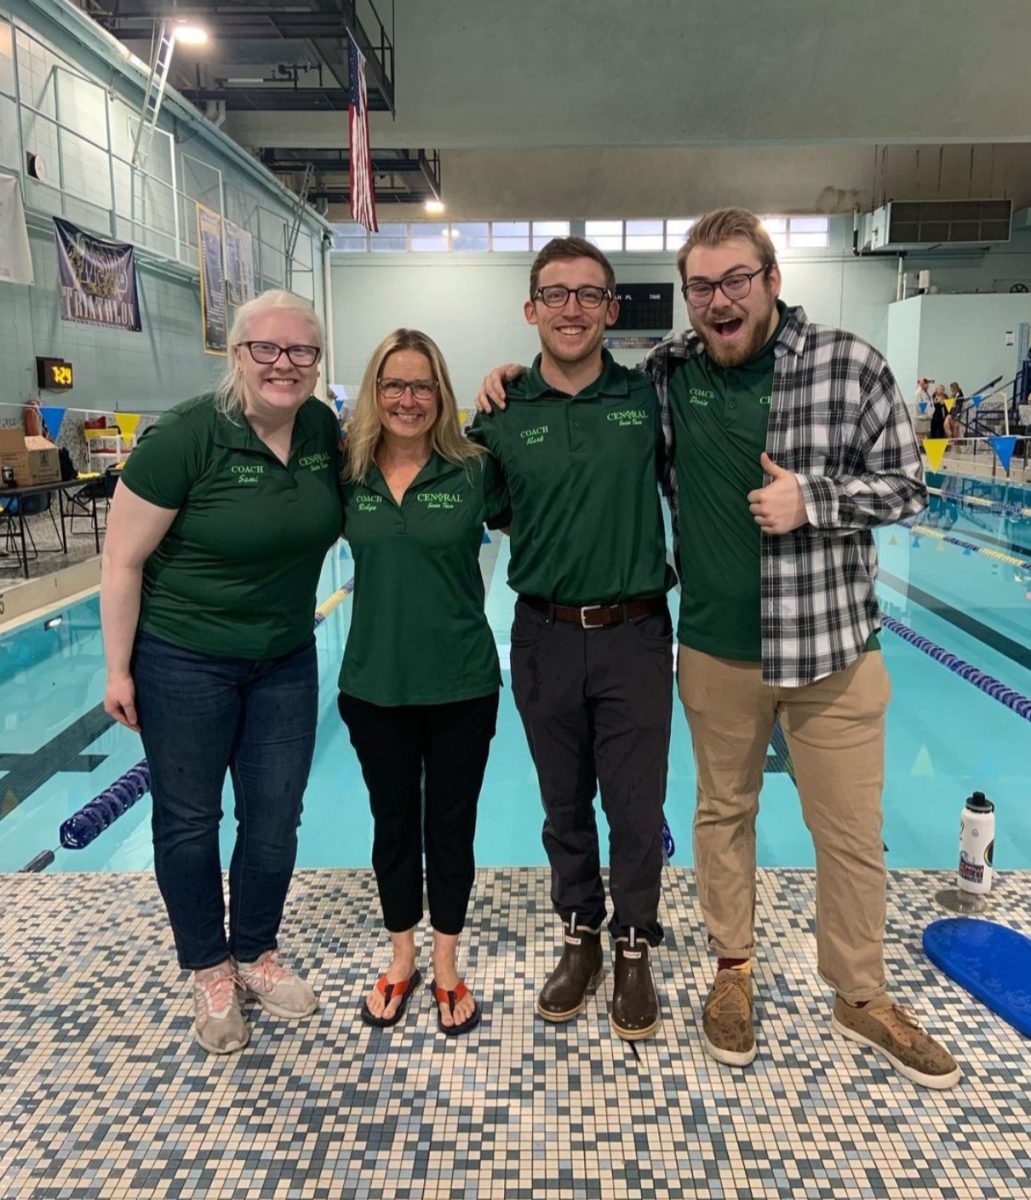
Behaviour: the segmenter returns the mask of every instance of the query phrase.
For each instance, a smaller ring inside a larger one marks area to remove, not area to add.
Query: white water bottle
[[[995,827],[994,805],[980,792],[974,792],[967,800],[961,817],[958,886],[961,891],[981,895],[987,894],[991,890]]]

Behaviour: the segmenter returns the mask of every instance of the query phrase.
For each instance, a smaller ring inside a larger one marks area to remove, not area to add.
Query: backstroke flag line
[[[349,142],[349,191],[351,212],[354,220],[372,232],[379,232],[375,209],[375,196],[371,149],[369,137],[367,93],[365,74],[365,60],[349,32],[348,39],[349,105],[348,112]]]

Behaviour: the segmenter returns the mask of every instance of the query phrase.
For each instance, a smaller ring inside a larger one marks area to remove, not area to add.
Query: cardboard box
[[[0,427],[0,467],[13,467],[16,487],[60,481],[61,473],[57,447],[47,439],[39,436],[24,437],[19,427]]]

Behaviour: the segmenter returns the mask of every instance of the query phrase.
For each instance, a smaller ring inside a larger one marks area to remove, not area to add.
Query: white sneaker
[[[253,963],[237,962],[238,976],[248,995],[256,999],[265,1010],[275,1015],[286,1018],[300,1018],[310,1015],[317,1007],[317,999],[312,989],[302,978],[279,962],[277,951],[271,950],[265,952]]]
[[[237,977],[230,961],[206,972],[195,973],[193,991],[195,1012],[194,1035],[199,1044],[212,1054],[228,1054],[242,1049],[249,1042],[249,1030],[241,1009]]]

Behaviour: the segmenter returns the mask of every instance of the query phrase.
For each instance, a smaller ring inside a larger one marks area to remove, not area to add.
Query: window
[[[829,246],[829,219],[825,217],[791,217],[789,221],[788,236],[788,245],[792,248],[820,248]]]
[[[488,222],[478,222],[474,223],[456,223],[451,225],[450,230],[451,249],[458,252],[486,251],[490,250],[490,226]]]
[[[585,238],[603,251],[620,251],[623,247],[623,221],[589,220],[585,223]]]
[[[407,247],[407,225],[400,223],[394,224],[381,224],[378,232],[370,235],[370,247],[373,252],[394,251],[405,251]]]
[[[532,241],[531,248],[536,251],[541,249],[551,240],[556,237],[564,237],[569,235],[569,221],[540,221],[534,220],[532,224]]]
[[[529,250],[530,226],[530,221],[510,221],[506,222],[493,222],[491,226],[492,236],[492,250],[497,251],[525,251]]]
[[[332,237],[332,249],[347,252],[364,252],[368,249],[366,229],[354,221],[349,223],[341,223],[334,225],[334,233]]]
[[[630,251],[662,251],[664,247],[664,241],[663,220],[628,220],[625,224],[625,250]]]
[[[666,221],[665,250],[677,252],[686,239],[689,232],[694,223],[694,219],[672,219]]]
[[[421,251],[441,252],[449,250],[449,228],[447,223],[431,222],[417,222],[410,225],[411,242],[410,247],[412,251]]]

